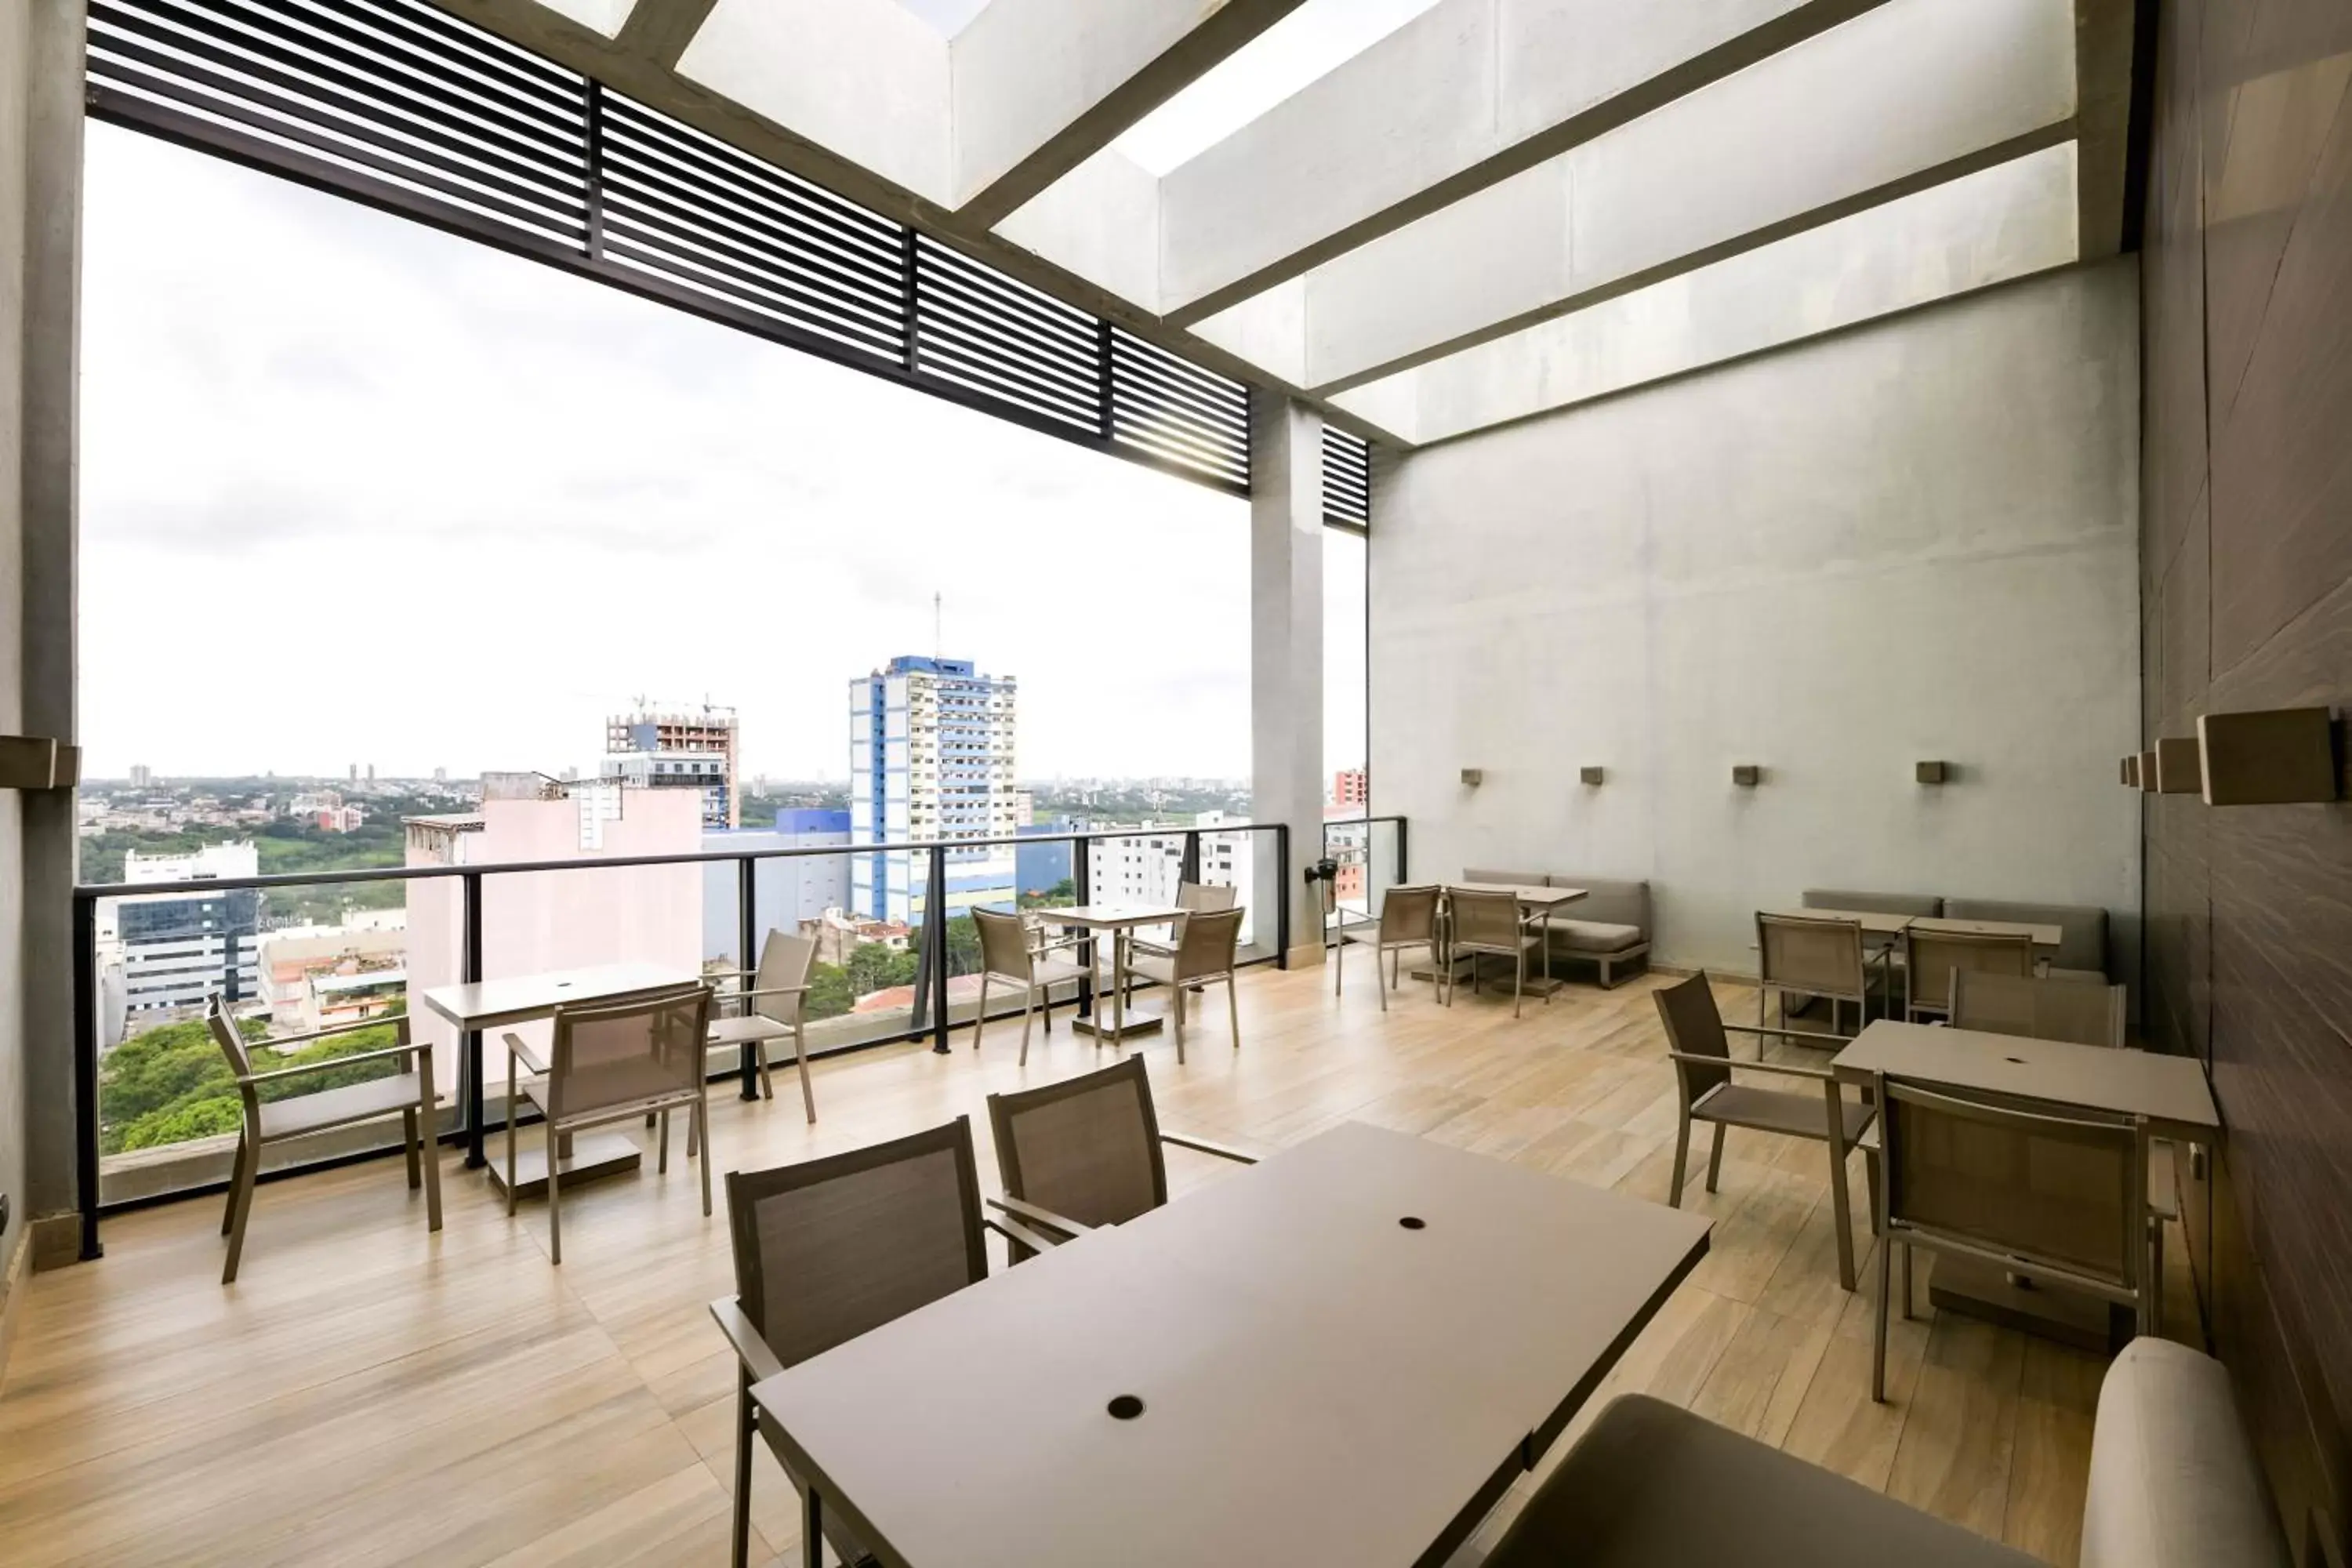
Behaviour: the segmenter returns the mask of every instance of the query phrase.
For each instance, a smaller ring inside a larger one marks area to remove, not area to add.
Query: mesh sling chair
[[[1953,974],[1959,970],[2031,978],[2034,968],[2032,942],[2029,936],[1929,931],[1906,928],[1902,937],[1906,973],[1906,1017],[1916,1021],[1922,1011],[1943,1015],[1949,1010]]]
[[[1854,1004],[1859,1024],[1867,1021],[1869,984],[1864,935],[1859,921],[1759,912],[1756,916],[1759,965],[1758,1025],[1766,1021],[1768,994],[1779,993],[1782,1023],[1788,1021],[1788,996],[1823,996],[1832,1001],[1831,1033],[1838,1032],[1843,1005]]]
[[[394,1045],[313,1063],[255,1070],[249,1051],[221,996],[208,1000],[205,1021],[230,1069],[241,1103],[240,1129],[222,1228],[229,1242],[222,1279],[225,1286],[236,1280],[258,1165],[268,1144],[398,1115],[404,1122],[408,1186],[425,1188],[429,1231],[442,1229],[436,1120],[437,1106],[430,1045],[413,1043],[406,1016],[337,1026],[303,1035],[275,1037],[267,1043],[273,1048],[329,1039],[362,1028],[391,1028]],[[274,1089],[360,1063],[398,1058],[403,1070],[393,1076],[301,1093],[276,1094]]]
[[[1228,996],[1229,1023],[1235,1049],[1240,1046],[1236,979],[1238,935],[1244,910],[1234,908],[1188,915],[1173,952],[1164,957],[1147,954],[1130,959],[1130,972],[1169,987],[1178,1063],[1183,1062],[1188,994],[1210,984],[1223,984]]]
[[[1955,1027],[2048,1040],[2120,1048],[2126,1044],[2126,987],[2108,984],[2102,978],[2034,977],[1962,969],[1951,974],[1950,1023]]]
[[[1215,885],[1180,881],[1174,906],[1187,913],[1213,912],[1235,908],[1238,900],[1238,889],[1229,885]],[[1130,953],[1171,956],[1180,939],[1183,922],[1178,921],[1171,928],[1168,941],[1148,940],[1139,933],[1131,933],[1129,942]]]
[[[1873,1370],[1873,1400],[1884,1403],[1885,1342],[1893,1299],[1893,1251],[1904,1247],[1902,1311],[1910,1316],[1910,1251],[1915,1247],[1971,1258],[2135,1309],[2143,1334],[2156,1326],[2150,1284],[2151,1247],[2146,1215],[2147,1140],[2144,1120],[1987,1096],[1961,1096],[1883,1074],[1875,1079],[1876,1102],[1883,1112],[1877,1227],[1881,1238]]]
[[[667,1160],[667,1113],[676,1108],[690,1111],[688,1158],[700,1150],[703,1214],[711,1213],[706,1070],[708,1022],[712,992],[698,983],[582,1005],[559,1007],[553,1016],[551,1041],[545,1058],[515,1033],[505,1034],[510,1078],[506,1130],[507,1207],[510,1215],[516,1208],[517,1105],[526,1099],[543,1111],[551,1263],[561,1263],[559,1153],[572,1133],[596,1126],[657,1113],[665,1118],[658,1168],[666,1172]],[[513,1070],[519,1063],[533,1076],[526,1079]]]
[[[1855,1284],[1846,1164],[1847,1152],[1859,1144],[1875,1114],[1871,1105],[1848,1101],[1828,1068],[1732,1058],[1727,1046],[1730,1032],[1842,1047],[1844,1038],[1782,1028],[1726,1025],[1721,1018],[1706,975],[1704,971],[1654,994],[1677,1077],[1679,1116],[1669,1205],[1681,1206],[1692,1122],[1707,1122],[1713,1129],[1705,1190],[1717,1191],[1726,1127],[1738,1127],[1822,1142],[1827,1146],[1841,1285],[1851,1291]],[[1806,1088],[1774,1090],[1736,1082],[1734,1072],[1762,1072]],[[1875,1210],[1876,1165],[1865,1162]]]
[[[1254,1157],[1212,1142],[1164,1131],[1158,1123],[1143,1058],[1132,1055],[1108,1068],[1034,1089],[988,1096],[988,1110],[1005,1197],[989,1203],[1026,1225],[1050,1245],[1133,1219],[1166,1203],[1168,1194],[1163,1144],[1172,1144],[1243,1163],[1255,1163]],[[1036,1248],[1015,1244],[1012,1255],[1017,1263]]]
[[[1508,957],[1514,962],[1513,1017],[1519,1017],[1528,953],[1539,948],[1545,939],[1539,926],[1531,925],[1517,894],[1505,891],[1475,891],[1456,888],[1447,891],[1446,968],[1459,957],[1470,957],[1474,994],[1478,987],[1477,959],[1484,954]],[[1451,1005],[1454,985],[1450,977],[1445,987],[1447,1005]]]
[[[728,1173],[726,1179],[738,1296],[710,1303],[710,1312],[736,1352],[739,1366],[734,1480],[732,1562],[740,1568],[747,1563],[752,1438],[756,1433],[782,1460],[777,1429],[751,1396],[752,1384],[986,1278],[983,1225],[1034,1250],[1051,1245],[1014,1221],[983,1218],[969,1118],[872,1147],[765,1171]],[[817,1565],[828,1538],[845,1564],[871,1560],[838,1521],[824,1519],[816,1492],[786,1471],[803,1500],[805,1561]]]
[[[1399,886],[1388,890],[1377,924],[1339,927],[1332,958],[1335,996],[1343,993],[1344,954],[1350,944],[1370,945],[1375,950],[1375,984],[1383,1012],[1387,1009],[1389,990],[1401,985],[1402,949],[1426,946],[1432,953],[1433,988],[1438,980],[1439,912],[1440,889],[1434,886]],[[1380,972],[1381,957],[1390,957],[1391,973],[1384,985]]]
[[[717,994],[713,1008],[740,1007],[740,1016],[715,1019],[710,1023],[708,1042],[712,1047],[748,1047],[754,1050],[762,1098],[773,1100],[768,1049],[770,1042],[788,1037],[793,1041],[807,1121],[817,1120],[806,1056],[804,1003],[816,951],[814,940],[772,930],[764,940],[757,970],[732,972],[730,977],[750,985]]]
[[[973,1049],[978,1050],[987,1020],[988,990],[993,982],[1020,987],[1024,996],[1023,1026],[1020,1064],[1025,1066],[1033,1017],[1043,1002],[1046,1031],[1051,1031],[1051,985],[1087,977],[1087,968],[1075,960],[1052,957],[1053,953],[1075,947],[1077,940],[1039,941],[1020,915],[975,907],[971,912],[980,937],[982,954],[982,983],[972,1039]]]

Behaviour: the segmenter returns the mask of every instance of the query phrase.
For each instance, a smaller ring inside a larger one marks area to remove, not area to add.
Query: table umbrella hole
[[[1112,1398],[1108,1405],[1108,1412],[1113,1418],[1123,1421],[1132,1420],[1139,1416],[1145,1410],[1144,1402],[1138,1396],[1131,1394],[1121,1394]]]
[[[1409,1215],[1401,1217],[1398,1223],[1403,1228],[1410,1230],[1420,1230],[1425,1228],[1426,1221],[1420,1216]]]

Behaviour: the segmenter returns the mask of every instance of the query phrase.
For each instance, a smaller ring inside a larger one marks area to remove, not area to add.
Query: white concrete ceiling
[[[1320,402],[1343,423],[1406,445],[1448,438],[2119,247],[2132,0],[439,0],[445,5],[813,178],[946,237],[1017,275],[1210,363]]]

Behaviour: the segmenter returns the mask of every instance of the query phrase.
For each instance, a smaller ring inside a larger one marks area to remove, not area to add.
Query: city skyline
[[[923,396],[582,279],[206,157],[94,124],[88,139],[81,702],[88,773],[119,778],[135,764],[185,777],[338,772],[357,757],[389,777],[595,764],[594,737],[635,692],[713,693],[741,711],[744,774],[840,779],[839,679],[883,648],[934,646],[934,594],[944,595],[945,639],[987,667],[1024,671],[1025,765],[1038,777],[1248,776],[1248,506],[1242,500]],[[236,721],[158,675],[159,650],[193,645],[244,680]],[[1183,633],[1129,644],[1116,662],[1071,656],[1072,632],[1140,620]]]

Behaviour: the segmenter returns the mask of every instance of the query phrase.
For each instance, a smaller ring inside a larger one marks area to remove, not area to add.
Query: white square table
[[[421,994],[425,1005],[461,1030],[467,1167],[484,1167],[485,1100],[481,1034],[488,1029],[551,1017],[560,1005],[611,1000],[630,994],[695,984],[700,976],[690,971],[653,963],[622,963],[571,970],[526,974],[435,987]],[[578,1134],[572,1142],[572,1152],[559,1163],[566,1183],[636,1168],[642,1156],[635,1143],[616,1132]],[[516,1183],[519,1194],[543,1191],[546,1176],[543,1151],[518,1151]],[[490,1167],[492,1184],[503,1187],[504,1170]]]
[[[1093,1016],[1076,1020],[1075,1029],[1117,1042],[1160,1030],[1164,1020],[1157,1015],[1139,1016],[1130,1023],[1124,1011],[1126,988],[1122,982],[1129,966],[1129,945],[1135,931],[1151,926],[1182,921],[1190,911],[1161,906],[1092,904],[1044,909],[1032,911],[1043,924],[1076,928],[1087,932],[1087,968],[1092,973],[1093,933],[1108,931],[1112,939],[1111,1003],[1112,1023],[1107,1028],[1101,1024],[1102,999],[1093,999]]]
[[[1384,1130],[1348,1123],[1119,1227],[1094,1232],[758,1384],[751,1395],[778,1425],[789,1465],[891,1568],[1194,1568],[1206,1563],[1279,1563],[1289,1568],[1381,1568],[1442,1562],[1552,1441],[1707,1247],[1707,1219]],[[1126,1395],[1140,1412],[1112,1413]]]

